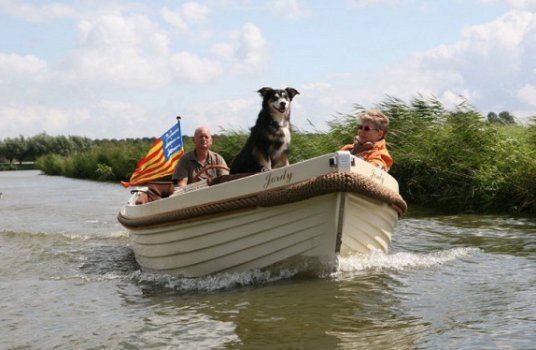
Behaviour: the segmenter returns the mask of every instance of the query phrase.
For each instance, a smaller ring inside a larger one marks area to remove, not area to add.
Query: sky
[[[74,135],[97,139],[158,137],[172,125],[179,114],[182,118],[183,135],[192,135],[197,126],[209,126],[213,132],[246,131],[255,123],[262,101],[257,91],[263,87],[283,88],[292,87],[299,91],[292,104],[291,124],[300,131],[325,131],[337,115],[355,113],[355,105],[373,108],[390,96],[409,102],[419,96],[436,97],[449,109],[466,102],[482,113],[508,111],[524,124],[536,115],[536,0],[218,0],[196,1],[84,0],[60,1],[0,0],[0,139],[22,136],[30,137],[43,132],[53,136]]]

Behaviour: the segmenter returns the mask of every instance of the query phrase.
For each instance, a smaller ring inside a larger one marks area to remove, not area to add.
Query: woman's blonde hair
[[[370,122],[376,125],[380,130],[384,131],[384,135],[387,133],[389,125],[389,120],[387,116],[381,111],[377,109],[371,109],[361,112],[358,116],[360,123]]]

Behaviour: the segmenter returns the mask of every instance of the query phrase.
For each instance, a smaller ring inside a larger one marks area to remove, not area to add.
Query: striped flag
[[[177,161],[184,153],[180,123],[179,117],[178,122],[153,143],[147,155],[137,163],[137,166],[132,175],[129,182],[120,182],[126,188],[130,186],[142,185],[150,181],[155,180],[173,173]]]

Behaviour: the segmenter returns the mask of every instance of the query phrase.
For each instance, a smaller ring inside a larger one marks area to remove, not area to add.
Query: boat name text
[[[284,172],[278,175],[271,173],[268,174],[265,179],[266,181],[263,187],[266,189],[266,188],[270,187],[275,184],[288,184],[292,181],[293,173],[291,172],[287,172],[287,170],[284,170]]]
[[[384,176],[383,178],[384,173],[383,171],[376,169],[372,169],[370,178],[382,184],[384,183]]]

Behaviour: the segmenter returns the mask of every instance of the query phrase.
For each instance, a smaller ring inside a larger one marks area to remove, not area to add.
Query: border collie
[[[255,173],[285,166],[289,164],[288,158],[291,135],[290,118],[290,108],[292,99],[299,93],[296,89],[289,87],[282,89],[275,89],[268,87],[264,87],[257,91],[262,96],[262,108],[247,140],[245,145],[233,160],[230,167],[230,174],[243,173]]]

